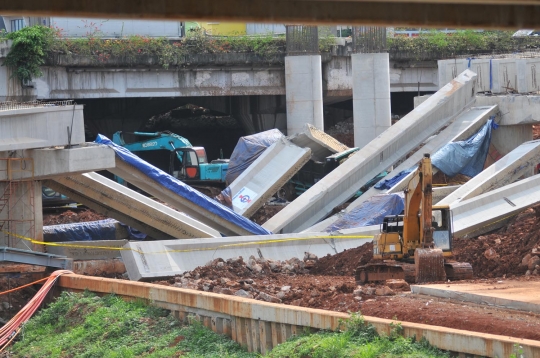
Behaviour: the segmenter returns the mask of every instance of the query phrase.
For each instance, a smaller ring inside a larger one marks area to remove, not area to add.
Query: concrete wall
[[[479,92],[506,93],[519,93],[524,94],[540,91],[540,58],[520,58],[508,56],[508,58],[490,59],[464,59],[442,60],[438,60],[439,78],[439,84],[443,84],[452,78],[453,74],[461,72],[467,68],[478,74],[478,81],[474,91]]]

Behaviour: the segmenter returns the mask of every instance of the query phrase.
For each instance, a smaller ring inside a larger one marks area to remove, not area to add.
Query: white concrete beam
[[[295,145],[284,138],[282,138],[268,148],[243,172],[234,181],[229,187],[234,212],[249,218],[274,194],[294,176],[309,160],[311,156],[311,150],[308,148],[302,148]]]
[[[524,143],[520,146],[484,170],[451,194],[440,201],[438,205],[451,205],[477,196],[484,193],[511,183],[517,180],[521,177],[528,177],[533,170],[540,161],[540,140]]]
[[[115,155],[113,150],[109,147],[92,143],[84,143],[80,146],[69,149],[59,148],[52,148],[29,150],[24,151],[24,157],[33,160],[33,171],[28,169],[29,163],[20,161],[15,161],[11,165],[16,172],[16,178],[23,179],[28,179],[33,177],[35,179],[44,179],[59,176],[64,176],[94,171],[102,170],[114,167],[115,163]],[[6,162],[0,160],[0,180],[7,180],[7,173],[5,170]],[[8,158],[8,152],[0,153],[0,157],[4,156]],[[24,168],[25,170],[18,170]]]
[[[302,259],[306,250],[320,257],[330,254],[334,254],[371,242],[373,235],[379,233],[379,225],[364,228],[352,229],[343,232],[256,236],[243,236],[226,238],[206,239],[191,239],[179,241],[162,241],[130,242],[124,247],[132,250],[125,250],[121,253],[129,278],[136,281],[162,277],[170,277],[196,268],[216,258],[226,259],[241,256],[246,260],[252,255],[256,257],[262,256],[267,259],[286,260],[295,257]]]
[[[220,237],[219,232],[195,220],[184,214],[166,206],[96,173],[88,173],[86,174],[55,178],[44,182],[45,185],[70,197],[86,205],[102,214],[116,219],[125,224],[132,226],[156,239],[160,239],[165,237],[178,239],[189,238],[197,238]]]
[[[83,105],[65,105],[67,106],[34,107],[30,108],[10,109],[5,109],[0,106],[0,152],[23,149],[42,148],[57,146],[75,145],[85,142],[84,130],[83,109]]]
[[[453,225],[454,237],[462,237],[466,238],[478,235],[489,230],[493,229],[492,224],[510,217],[530,207],[540,203],[540,175],[536,175],[517,182],[489,192],[485,193],[464,201],[455,203],[450,206],[453,216]]]
[[[323,162],[326,161],[326,157],[336,153],[339,153],[349,149],[348,147],[323,131],[312,125],[305,123],[302,131],[286,138],[296,145],[303,148],[310,148],[312,157],[315,160]]]
[[[322,219],[331,212],[333,208],[341,204],[353,196],[359,188],[384,170],[393,165],[462,112],[474,99],[473,89],[477,76],[471,71],[465,71],[398,122],[376,138],[286,207],[262,226],[275,233],[280,232],[284,233],[300,231],[306,229]]]
[[[251,235],[252,233],[214,213],[201,206],[199,206],[152,180],[142,172],[134,167],[117,158],[115,167],[107,170],[122,178],[131,184],[139,188],[161,200],[167,203],[173,207],[202,223],[216,230],[225,235]]]

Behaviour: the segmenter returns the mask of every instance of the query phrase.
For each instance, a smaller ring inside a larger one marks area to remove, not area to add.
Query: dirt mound
[[[321,258],[316,262],[314,267],[310,270],[310,274],[344,276],[354,276],[354,273],[357,267],[368,263],[373,258],[373,243],[367,243],[357,248],[346,250],[335,255],[327,255]]]
[[[480,236],[476,238],[466,239],[454,239],[454,254],[458,261],[467,262],[471,264],[473,268],[474,276],[478,278],[490,278],[517,275],[522,275],[526,273],[527,267],[520,264],[526,255],[531,253],[533,249],[540,245],[540,232],[539,219],[535,209],[528,209],[520,214],[505,227],[492,234]]]
[[[68,210],[60,214],[43,214],[43,225],[46,226],[54,225],[75,223],[84,222],[95,221],[107,219],[107,217],[103,215],[97,213],[89,209],[87,209],[80,211],[76,212]]]
[[[264,223],[270,219],[280,211],[287,206],[285,205],[273,205],[265,204],[259,209],[253,215],[250,219],[254,222],[260,225],[264,224]]]
[[[452,177],[449,177],[446,175],[441,171],[440,171],[433,175],[433,176],[432,180],[433,184],[446,185],[460,185],[469,181],[470,179],[469,177],[462,174],[458,174]]]

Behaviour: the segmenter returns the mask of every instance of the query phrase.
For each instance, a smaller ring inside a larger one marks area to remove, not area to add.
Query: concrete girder
[[[500,223],[504,224],[504,219],[512,216],[540,202],[540,175],[536,175],[517,182],[461,202],[453,203],[450,207],[453,214],[453,225],[454,237],[462,237],[466,238],[476,236],[486,232],[498,228],[493,223]]]
[[[24,157],[33,160],[33,173],[28,170],[23,170],[24,163],[11,163],[14,170],[20,170],[17,175],[17,179],[35,179],[40,180],[59,176],[63,176],[107,169],[115,166],[115,155],[113,150],[108,147],[91,143],[86,143],[81,146],[69,149],[61,148],[52,148],[29,150],[24,150]],[[0,171],[0,180],[7,180],[7,173],[3,167]]]
[[[497,106],[490,106],[488,107],[474,107],[464,112],[454,121],[447,127],[438,134],[425,143],[422,147],[393,170],[384,178],[381,181],[390,179],[396,176],[402,171],[410,168],[418,163],[425,153],[433,154],[447,143],[466,139],[479,130],[485,124],[489,117],[498,112]],[[349,205],[345,210],[346,214],[351,211],[375,195],[384,194],[396,193],[404,190],[414,173],[410,173],[390,189],[386,190],[379,190],[372,187]],[[323,230],[337,220],[338,220],[341,214],[337,214],[320,222],[304,231],[318,232]],[[435,167],[433,167],[434,174],[439,170]]]
[[[524,143],[477,175],[451,194],[440,201],[438,205],[451,205],[477,196],[481,194],[514,182],[524,175],[526,177],[532,174],[537,164],[540,163],[540,140],[539,140]]]
[[[70,197],[86,205],[100,213],[114,218],[127,225],[132,226],[156,239],[173,239],[220,237],[219,232],[181,213],[100,175],[95,173],[85,174],[53,179],[44,181],[45,185]]]
[[[311,156],[311,150],[307,148],[298,147],[286,139],[283,137],[264,151],[248,168],[237,177],[229,187],[233,210],[237,213],[246,217],[250,217],[274,194],[294,176],[309,160]],[[246,195],[250,200],[246,201],[242,200],[241,194]]]
[[[263,227],[275,233],[284,233],[304,230],[318,222],[331,212],[333,208],[341,204],[353,196],[359,188],[380,173],[394,164],[459,115],[474,99],[473,90],[477,75],[470,71],[466,70],[455,79],[440,90],[398,122],[383,133],[322,179],[263,225]]]
[[[267,259],[286,260],[295,257],[303,258],[305,252],[308,251],[320,257],[330,254],[334,254],[371,242],[373,235],[379,233],[379,225],[355,229],[350,229],[345,232],[292,234],[284,235],[248,236],[229,237],[210,239],[191,239],[179,241],[162,241],[128,242],[121,253],[129,278],[136,281],[164,277],[171,277],[196,268],[216,258],[226,259],[241,256],[246,260],[252,255],[256,257],[262,256]],[[345,237],[340,239],[340,235]]]
[[[21,0],[13,2],[3,2],[0,7],[0,11],[5,14],[21,14],[33,16],[51,15],[106,18],[167,19],[221,21],[244,21],[251,22],[323,24],[394,25],[410,25],[426,27],[509,28],[535,28],[540,14],[540,3],[536,0],[501,0],[497,1],[483,0],[468,1],[464,0],[434,0],[402,1],[388,0],[354,1],[324,0],[316,1],[294,0],[276,0],[268,1],[260,0],[210,1],[188,0],[181,1],[171,0],[144,0],[136,2],[125,0],[109,1],[75,2],[59,0],[44,2],[40,0]]]
[[[209,211],[205,208],[197,205],[166,188],[160,184],[151,180],[144,173],[132,166],[117,158],[115,167],[107,170],[122,178],[131,184],[139,188],[161,200],[198,221],[226,235],[249,235],[253,233]]]
[[[28,108],[6,109],[2,108],[0,111],[0,152],[24,149],[43,148],[55,146],[77,145],[85,142],[84,131],[83,106],[74,104],[72,105],[32,107]],[[14,104],[15,107],[24,107],[24,104]]]
[[[307,148],[306,147],[311,149],[311,154],[313,159],[319,161],[324,162],[328,156],[351,149],[335,139],[321,130],[312,125],[306,123],[301,132],[289,136],[286,138],[299,147]]]

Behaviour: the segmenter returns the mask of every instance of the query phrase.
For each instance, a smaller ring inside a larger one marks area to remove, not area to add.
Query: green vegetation
[[[90,293],[75,294],[64,292],[57,300],[29,321],[20,335],[20,340],[12,347],[8,348],[14,357],[97,357],[173,357],[177,356],[190,357],[256,357],[246,352],[236,343],[203,327],[200,323],[194,321],[190,326],[183,326],[165,310],[146,305],[142,302],[126,302],[117,296],[111,295],[101,298]]]
[[[102,298],[88,292],[77,294],[63,292],[61,296],[47,308],[41,311],[27,323],[19,336],[19,341],[7,349],[12,357],[171,357],[236,357],[240,358],[260,357],[260,355],[247,352],[236,343],[203,327],[198,321],[194,320],[187,326],[183,326],[165,310],[149,306],[140,301],[126,302],[113,294]],[[343,332],[320,332],[312,334],[306,333],[276,347],[266,357],[287,358],[392,357],[447,357],[448,355],[432,347],[426,342],[402,337],[402,327],[398,324],[393,326],[390,336],[379,336],[373,326],[367,324],[360,314],[352,314],[350,319],[342,322]]]
[[[434,59],[452,58],[459,55],[492,54],[519,52],[530,50],[534,50],[540,48],[540,39],[536,37],[512,37],[513,31],[489,31],[479,32],[471,30],[461,30],[454,33],[446,34],[442,32],[434,31],[421,32],[418,37],[400,37],[388,38],[388,50],[391,55],[407,54],[415,59]]]
[[[448,354],[433,347],[425,340],[417,341],[411,338],[405,338],[401,335],[403,329],[400,324],[394,325],[389,336],[379,336],[373,326],[366,323],[361,315],[352,314],[350,319],[343,322],[344,330],[340,332],[321,332],[293,337],[285,343],[274,348],[268,357],[277,358],[302,358],[306,357],[315,358],[366,358],[377,357],[392,358],[405,357],[414,358],[449,357]]]
[[[15,76],[21,80],[21,82],[29,81],[34,77],[38,77],[42,75],[40,68],[45,62],[46,56],[51,47],[53,40],[53,30],[47,27],[39,26],[33,26],[31,27],[26,27],[16,32],[4,34],[3,32],[2,37],[13,41],[11,49],[6,58],[4,64],[14,70],[13,76]]]
[[[205,54],[248,53],[268,62],[283,61],[282,57],[286,50],[286,41],[284,36],[274,36],[270,34],[258,36],[208,36],[202,28],[195,28],[188,31],[186,37],[179,40],[133,36],[116,39],[104,39],[98,25],[87,21],[83,26],[88,30],[85,38],[65,38],[62,29],[53,29],[41,26],[26,27],[19,31],[11,33],[0,33],[0,39],[13,39],[12,49],[6,59],[5,64],[14,70],[14,75],[24,82],[41,75],[40,66],[47,62],[54,63],[58,55],[63,56],[83,58],[96,66],[119,62],[123,65],[152,64],[167,68],[173,65],[183,65],[197,60],[189,57]],[[534,37],[513,38],[511,31],[490,31],[480,32],[469,30],[463,30],[450,34],[434,31],[421,32],[418,37],[395,37],[387,39],[387,48],[394,60],[428,60],[450,58],[466,55],[508,53],[540,49],[540,38]],[[319,30],[319,50],[323,53],[330,52],[335,43],[335,38],[326,27]]]

